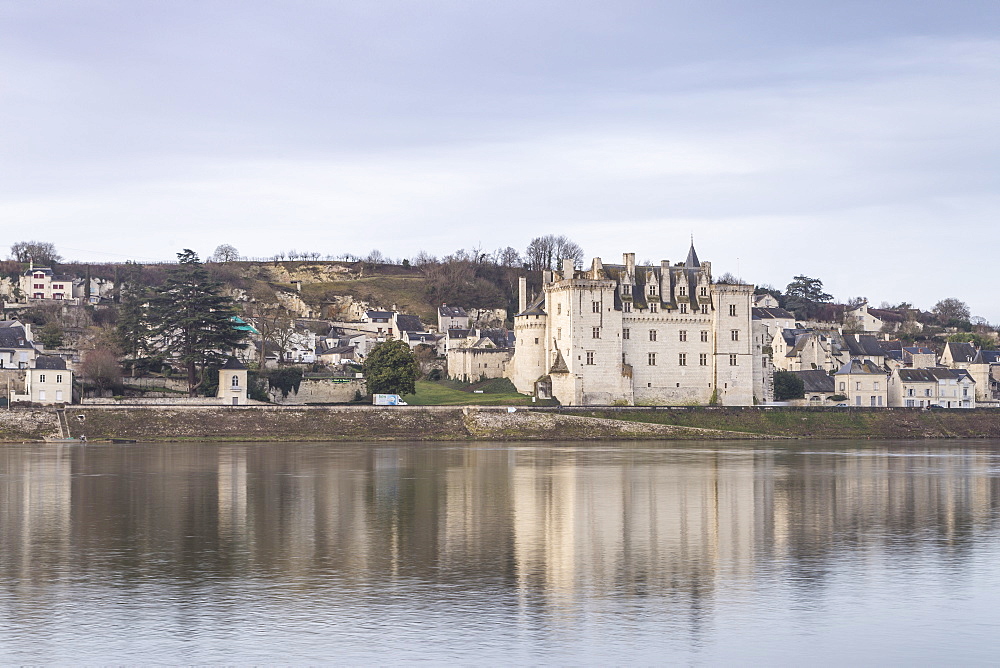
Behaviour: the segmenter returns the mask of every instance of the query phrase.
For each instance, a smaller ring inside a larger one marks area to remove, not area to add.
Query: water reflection
[[[43,654],[31,653],[40,627],[59,629],[74,642],[83,642],[72,628],[97,608],[108,625],[129,624],[127,614],[177,614],[164,633],[210,636],[221,652],[214,660],[231,661],[242,640],[220,630],[261,610],[293,617],[311,610],[305,626],[337,618],[354,654],[338,655],[363,661],[371,611],[443,639],[461,624],[480,647],[490,638],[504,663],[520,657],[615,661],[615,641],[605,638],[596,649],[584,640],[588,633],[615,633],[631,651],[643,637],[674,657],[729,658],[725,633],[752,634],[763,624],[790,626],[838,605],[847,612],[882,596],[890,609],[904,607],[916,588],[962,587],[977,577],[996,583],[997,569],[981,567],[983,549],[997,562],[998,456],[992,443],[963,449],[936,444],[812,444],[803,447],[631,444],[611,447],[384,444],[29,446],[0,448],[0,575],[4,584],[0,610],[12,626],[0,636],[21,660],[59,660],[56,638]],[[328,660],[327,644],[304,631],[292,641]],[[213,662],[210,646],[196,643],[189,660]],[[114,657],[148,658],[147,649],[120,646]],[[281,660],[262,646],[244,659]],[[107,612],[109,600],[132,606],[131,612]],[[893,575],[909,569],[911,581],[903,586]],[[102,658],[100,644],[90,658]]]

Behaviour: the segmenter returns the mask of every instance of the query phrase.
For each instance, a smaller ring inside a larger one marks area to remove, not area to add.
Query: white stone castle
[[[658,266],[635,266],[635,253],[625,253],[622,265],[605,265],[596,257],[589,270],[575,271],[573,260],[564,260],[562,272],[544,272],[542,292],[528,304],[525,281],[521,278],[519,312],[515,317],[516,350],[505,372],[520,392],[541,397],[552,396],[564,405],[750,405],[761,399],[763,374],[754,374],[754,363],[763,364],[754,353],[751,322],[753,285],[712,283],[710,262],[700,263],[692,243],[686,261],[673,264],[665,260]]]

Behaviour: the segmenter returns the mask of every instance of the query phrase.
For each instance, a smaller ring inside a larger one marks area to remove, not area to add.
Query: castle
[[[753,285],[713,283],[710,262],[700,262],[692,244],[685,261],[673,264],[665,260],[658,266],[635,266],[635,253],[625,253],[622,265],[605,265],[596,257],[589,270],[575,271],[573,260],[564,260],[561,272],[544,271],[541,293],[528,304],[525,280],[521,279],[518,314],[514,318],[517,347],[505,373],[520,392],[541,397],[553,397],[565,405],[691,405],[695,404],[750,405],[761,399],[763,374],[754,374],[754,365],[768,364],[755,349],[751,324]]]

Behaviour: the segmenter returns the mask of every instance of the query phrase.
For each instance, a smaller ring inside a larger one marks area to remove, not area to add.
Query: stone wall
[[[364,379],[353,378],[349,379],[341,378],[303,378],[297,392],[291,390],[287,397],[283,397],[280,390],[272,388],[270,392],[272,402],[283,405],[293,405],[345,403],[354,401],[359,392],[362,396],[367,394],[366,385]]]

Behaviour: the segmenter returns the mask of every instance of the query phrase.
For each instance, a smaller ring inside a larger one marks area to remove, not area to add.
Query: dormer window
[[[700,290],[700,296],[705,297],[703,296],[707,296],[707,287],[701,287]]]
[[[651,295],[655,295],[656,293],[656,288],[655,284],[650,284],[649,287],[649,294]]]
[[[686,296],[686,287],[682,286],[680,286],[678,292],[679,296]]]
[[[33,273],[33,278],[39,279],[43,279],[45,278],[45,274],[43,273],[35,273],[34,275]]]

